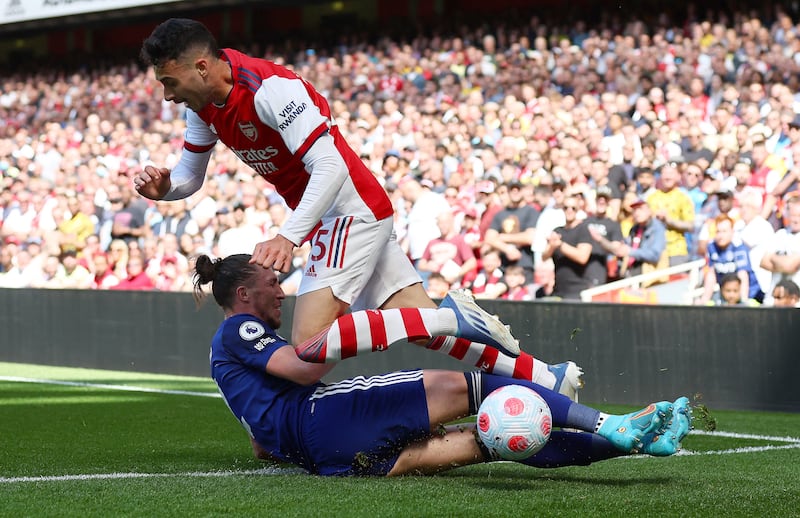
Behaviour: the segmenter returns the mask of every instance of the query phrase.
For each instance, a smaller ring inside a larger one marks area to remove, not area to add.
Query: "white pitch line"
[[[715,431],[694,430],[690,431],[692,435],[702,435],[722,437],[742,439],[767,440],[794,443],[800,443],[800,438],[787,436],[783,437],[772,436],[751,434],[746,434],[733,432]]]
[[[205,397],[219,398],[222,396],[217,392],[201,392],[162,389],[125,385],[102,384],[83,382],[30,378],[11,376],[0,376],[0,381],[46,384],[69,386],[95,388],[135,392],[181,395]]]
[[[681,450],[677,455],[688,455],[692,456],[705,455],[721,455],[730,454],[751,453],[775,450],[796,449],[800,449],[800,442],[790,444],[756,447],[745,447],[722,450],[715,450],[700,452],[688,450]]]
[[[277,467],[243,471],[192,472],[182,473],[120,473],[27,477],[0,477],[0,483],[61,481],[111,479],[157,478],[176,477],[217,477],[259,475],[272,475],[306,473],[301,468],[285,468]],[[775,450],[800,449],[800,438],[786,436],[782,437],[732,432],[693,430],[691,435],[699,435],[780,442],[789,443],[784,445],[773,445],[758,447],[747,447],[699,452],[688,450],[681,450],[676,456],[720,455],[761,452]],[[126,391],[220,398],[220,393],[199,392],[161,389],[124,385],[98,384],[94,383],[30,378],[10,376],[0,376],[0,381],[48,384]],[[645,455],[635,455],[627,458],[650,458]]]
[[[185,472],[179,473],[141,473],[131,472],[125,473],[121,472],[111,473],[46,476],[0,477],[0,484],[35,482],[48,482],[125,479],[160,478],[193,477],[207,478],[214,477],[247,476],[258,475],[279,475],[308,474],[304,469],[289,467],[266,467],[260,469],[236,471]]]

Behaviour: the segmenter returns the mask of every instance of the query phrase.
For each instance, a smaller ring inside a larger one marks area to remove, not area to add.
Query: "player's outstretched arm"
[[[165,200],[169,201],[187,198],[199,190],[203,184],[212,149],[201,152],[194,152],[184,149],[178,162],[172,170],[152,165],[146,165],[141,172],[134,176],[134,187],[144,197],[155,200]]]

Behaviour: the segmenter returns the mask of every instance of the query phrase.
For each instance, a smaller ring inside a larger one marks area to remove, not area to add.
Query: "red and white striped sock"
[[[393,343],[403,341],[425,340],[438,335],[454,335],[457,331],[457,323],[454,312],[449,309],[415,308],[401,308],[397,309],[357,311],[340,317],[329,327],[310,339],[295,347],[298,357],[308,362],[321,363],[332,363],[364,353],[386,350]]]
[[[555,377],[548,369],[548,364],[536,359],[530,354],[523,352],[516,358],[505,355],[496,349],[490,346],[451,336],[435,336],[427,343],[426,348],[443,353],[486,372],[530,381],[551,388],[555,385]]]

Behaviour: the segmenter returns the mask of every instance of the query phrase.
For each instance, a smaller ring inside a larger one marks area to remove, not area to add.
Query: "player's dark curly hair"
[[[156,27],[148,38],[144,40],[140,53],[140,58],[145,65],[161,66],[168,61],[177,60],[189,49],[202,49],[215,57],[219,52],[219,47],[217,41],[205,25],[194,20],[181,18],[171,18]]]
[[[210,282],[212,283],[212,291],[215,301],[223,308],[230,308],[233,303],[236,289],[240,286],[248,284],[250,279],[257,273],[260,266],[249,263],[251,255],[247,254],[235,254],[225,258],[213,259],[204,254],[196,258],[195,271],[193,277],[194,297],[198,304],[205,298],[205,293],[202,286]]]

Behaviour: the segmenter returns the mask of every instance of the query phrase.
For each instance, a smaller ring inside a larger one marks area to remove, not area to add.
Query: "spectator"
[[[716,205],[716,214],[713,218],[705,219],[697,237],[697,253],[705,255],[707,251],[708,243],[714,239],[716,232],[716,221],[719,216],[726,216],[736,223],[739,219],[739,211],[734,207],[735,201],[733,193],[725,187],[714,193],[712,198]],[[759,195],[753,191],[743,194],[744,197],[749,194],[760,199]]]
[[[116,239],[111,242],[108,251],[110,265],[115,275],[119,278],[123,278],[127,276],[127,272],[126,268],[129,255],[129,248],[123,239]]]
[[[773,307],[789,307],[796,308],[800,307],[800,287],[793,281],[785,278],[777,283],[773,289],[771,298]]]
[[[707,192],[703,190],[703,181],[705,176],[705,171],[710,171],[715,175],[718,171],[711,169],[707,169],[704,171],[703,167],[697,162],[689,162],[684,166],[681,187],[681,189],[692,199],[695,215],[697,215],[708,196]],[[719,171],[719,177],[723,174]]]
[[[192,291],[192,285],[186,269],[179,267],[177,259],[175,255],[169,255],[161,258],[157,276],[154,281],[154,287],[156,290],[173,292],[182,291]]]
[[[762,138],[753,140],[751,155],[752,164],[751,167],[751,174],[746,185],[755,189],[764,197],[769,193],[773,192],[780,180],[786,172],[787,168],[782,159],[777,156],[770,153],[767,149],[765,140]]]
[[[800,197],[789,198],[786,208],[788,220],[786,228],[779,229],[774,235],[771,244],[767,246],[766,252],[761,261],[761,266],[772,273],[771,285],[767,293],[771,295],[778,283],[784,279],[789,279],[800,285]],[[767,304],[771,305],[772,301],[767,297]]]
[[[660,174],[659,188],[647,197],[647,202],[654,214],[666,227],[666,250],[670,266],[681,264],[689,261],[689,252],[686,239],[686,235],[694,230],[694,204],[687,194],[680,189],[680,172],[676,163],[670,162],[662,166]]]
[[[598,234],[592,236],[608,251],[620,259],[619,271],[621,277],[629,277],[668,267],[666,251],[666,230],[662,222],[654,217],[648,203],[640,198],[630,204],[633,211],[633,225],[629,234],[623,242],[613,242]]]
[[[531,284],[526,282],[524,270],[519,265],[512,265],[506,268],[504,279],[504,283],[507,287],[507,291],[500,296],[501,300],[526,301],[533,300],[534,296],[531,292]]]
[[[751,166],[751,160],[745,157],[739,159],[734,165],[730,174],[723,183],[722,188],[733,191],[735,198],[739,198],[745,191],[754,191],[763,197],[764,193],[748,184],[752,175]]]
[[[123,204],[119,186],[115,182],[103,187],[103,194],[106,198],[100,204],[98,231],[100,239],[101,249],[108,250],[113,239],[112,232],[115,214],[122,209]]]
[[[594,237],[595,233],[613,242],[623,242],[623,237],[620,225],[617,221],[608,217],[607,212],[612,195],[611,189],[607,187],[597,188],[595,203],[595,214],[589,217],[584,221],[593,239],[591,255],[587,264],[585,274],[592,286],[601,285],[619,278],[618,264],[615,256],[607,252]]]
[[[258,227],[263,231],[264,231],[272,225],[272,217],[270,214],[270,203],[268,197],[261,191],[256,191],[254,195],[254,200],[253,205],[245,210],[248,222]],[[187,230],[193,234],[193,235],[199,233],[199,228],[195,232],[193,229]],[[257,187],[253,183],[250,183],[251,188]]]
[[[706,305],[729,306],[759,306],[758,302],[751,299],[743,298],[742,281],[740,277],[735,273],[728,273],[723,275],[719,281],[719,296],[707,302]]]
[[[688,131],[686,136],[681,143],[681,156],[688,162],[694,162],[701,159],[706,161],[706,163],[710,163],[713,158],[714,154],[706,145],[704,136],[701,128],[697,126],[692,126]],[[691,83],[696,86],[699,78],[694,78]]]
[[[632,205],[640,199],[638,195],[633,191],[629,191],[624,194],[617,219],[620,224],[621,231],[624,238],[628,237],[633,226],[633,210]]]
[[[792,118],[783,124],[785,129],[782,129],[782,135],[785,139],[783,147],[779,148],[767,149],[772,153],[778,153],[784,161],[785,165],[790,169],[796,165],[800,165],[800,161],[796,160],[795,155],[800,144],[800,115],[796,115],[793,110],[790,111]]]
[[[480,253],[480,249],[483,244],[480,231],[478,213],[475,208],[468,208],[464,210],[460,233],[464,241],[471,249],[476,258]]]
[[[724,174],[718,169],[709,168],[704,171],[702,180],[700,187],[703,199],[699,206],[696,206],[694,222],[694,229],[691,238],[687,237],[694,246],[690,250],[690,254],[694,257],[704,257],[707,244],[707,238],[705,243],[700,244],[700,234],[706,221],[712,220],[720,214],[718,202],[719,193],[728,193],[732,195],[733,191],[727,188],[723,188]],[[733,208],[733,198],[731,201],[730,207]]]
[[[94,215],[94,204],[87,198],[75,195],[67,198],[67,204],[68,214],[66,218],[58,224],[57,228],[60,238],[60,246],[62,250],[72,249],[80,253],[86,245],[86,240],[96,232],[96,221],[92,219]]]
[[[784,209],[784,200],[787,196],[800,193],[800,142],[791,148],[792,165],[772,190],[768,192],[761,209],[761,216],[769,221],[776,229],[781,227],[783,222],[781,221]],[[800,127],[792,132],[800,137]]]
[[[476,183],[475,194],[476,207],[480,210],[480,218],[479,227],[481,239],[483,242],[487,230],[489,229],[496,214],[504,209],[508,202],[508,188],[504,185],[496,185],[493,181],[487,180]]]
[[[699,303],[708,304],[714,296],[719,303],[720,294],[714,294],[721,286],[722,278],[727,274],[734,273],[740,278],[741,300],[753,299],[759,303],[763,301],[764,294],[759,285],[750,262],[750,251],[746,245],[733,242],[733,220],[725,215],[720,215],[715,219],[716,229],[714,240],[708,247],[707,256],[707,267],[704,279],[704,291]]]
[[[477,260],[472,249],[466,242],[455,226],[453,213],[447,211],[439,214],[436,220],[440,235],[428,243],[418,265],[419,270],[425,272],[438,272],[452,288],[459,288],[464,280],[470,281],[474,277],[477,265]]]
[[[554,266],[552,261],[542,261],[536,264],[534,272],[534,283],[529,287],[534,299],[545,299],[553,296],[554,285],[555,281]]]
[[[626,142],[623,146],[623,162],[613,165],[609,168],[606,162],[599,159],[595,159],[592,164],[592,169],[599,168],[607,168],[607,184],[612,192],[612,200],[620,200],[623,192],[627,191],[634,184],[636,171],[635,154],[635,149],[632,143]],[[612,203],[611,208],[618,210],[619,202]]]
[[[61,253],[60,259],[62,268],[61,267],[53,280],[53,287],[76,289],[86,289],[90,288],[93,280],[93,276],[86,268],[79,264],[77,256],[77,251],[73,249],[67,249]]]
[[[24,242],[24,247],[29,253],[31,257],[31,266],[35,268],[39,273],[38,277],[40,276],[47,254],[44,252],[42,239],[38,237],[30,237]]]
[[[151,228],[152,234],[159,237],[169,234],[175,235],[179,239],[185,233],[192,235],[198,234],[200,230],[197,223],[192,217],[191,213],[187,209],[187,201],[184,199],[168,202],[160,202],[156,203],[156,207],[161,216],[158,220],[152,223]]]
[[[21,190],[16,194],[15,198],[5,210],[3,219],[2,232],[2,236],[14,236],[18,239],[21,240],[32,234],[37,216],[36,208],[31,201],[32,194],[25,190]]]
[[[138,197],[134,198],[132,188],[126,184],[120,187],[120,198],[121,208],[116,211],[113,216],[113,224],[111,230],[111,235],[112,239],[122,239],[126,244],[132,241],[136,241],[145,236],[149,229],[147,225],[145,215],[147,207],[147,203],[142,199]],[[113,204],[116,200],[111,200]]]
[[[433,191],[415,178],[407,176],[401,180],[399,186],[403,197],[410,206],[407,215],[407,230],[405,239],[408,254],[415,266],[419,270],[420,261],[427,246],[430,241],[440,236],[440,232],[436,225],[431,224],[442,214],[450,211],[450,207],[442,195]],[[421,272],[424,281],[427,276],[427,272]]]
[[[502,267],[506,267],[513,264],[521,266],[526,274],[526,282],[532,282],[534,261],[531,247],[534,237],[539,213],[531,206],[525,203],[523,189],[523,185],[519,182],[511,182],[508,186],[509,201],[505,208],[495,215],[484,239],[484,247],[496,250],[500,254]]]
[[[641,167],[636,170],[635,179],[634,192],[640,197],[646,198],[656,191],[656,180],[654,171],[649,167]]]
[[[58,255],[48,255],[45,259],[42,268],[42,274],[40,278],[34,280],[32,287],[37,288],[61,288],[58,278],[63,277],[63,266]]]
[[[552,180],[552,183],[541,183],[534,188],[534,195],[535,203],[541,207],[539,216],[536,223],[532,246],[534,254],[534,264],[538,264],[542,259],[542,255],[547,248],[548,238],[555,229],[565,225],[564,202],[566,198],[566,183],[559,178]]]
[[[181,252],[177,237],[173,234],[166,234],[159,239],[149,238],[144,241],[146,246],[143,250],[143,257],[147,274],[153,280],[160,291],[185,291],[190,283],[189,274],[189,261]],[[163,280],[159,286],[159,279]],[[171,285],[175,289],[168,289]],[[165,267],[170,270],[165,272]]]
[[[153,281],[146,273],[143,258],[139,255],[131,255],[128,259],[126,266],[127,274],[125,278],[121,279],[119,283],[108,288],[112,290],[150,290],[155,289],[155,285]]]
[[[41,271],[33,261],[30,252],[25,248],[19,248],[11,261],[10,266],[7,270],[0,273],[0,287],[9,288],[22,288],[32,286],[35,280],[41,276]]]
[[[101,253],[93,256],[93,264],[94,276],[90,288],[95,289],[106,290],[116,285],[120,282],[118,277],[115,275],[110,263],[107,255]]]
[[[486,249],[482,254],[479,264],[478,271],[472,283],[468,286],[476,299],[495,299],[499,298],[507,291],[507,287],[503,281],[504,275],[502,268],[502,263],[499,252],[493,249]]]
[[[592,282],[586,275],[587,266],[592,252],[592,238],[587,227],[578,220],[577,215],[579,206],[576,197],[570,197],[564,202],[565,225],[554,230],[548,238],[548,246],[541,258],[546,261],[552,258],[555,268],[555,283],[552,295],[567,300],[580,300],[580,292],[592,286]]]
[[[230,227],[222,231],[219,236],[217,254],[221,257],[241,253],[252,254],[256,244],[264,241],[265,235],[259,227],[248,223],[246,216],[245,208],[243,204],[237,203],[230,214]]]
[[[16,254],[20,248],[20,240],[14,236],[6,237],[0,247],[0,273],[5,273],[9,271],[14,267]]]
[[[79,259],[79,263],[89,270],[90,272],[94,272],[93,260],[94,256],[100,254],[105,255],[105,252],[101,248],[99,236],[95,233],[88,235],[85,241],[85,245],[78,255]]]
[[[765,291],[771,284],[771,273],[761,266],[761,262],[767,247],[770,243],[774,234],[773,226],[760,215],[762,204],[761,196],[754,192],[749,192],[741,198],[740,219],[734,221],[734,241],[740,241],[750,249],[750,262],[754,271],[760,287]]]
[[[428,277],[426,292],[431,299],[443,299],[447,294],[450,289],[451,284],[448,281],[443,275],[437,272],[432,272]]]

